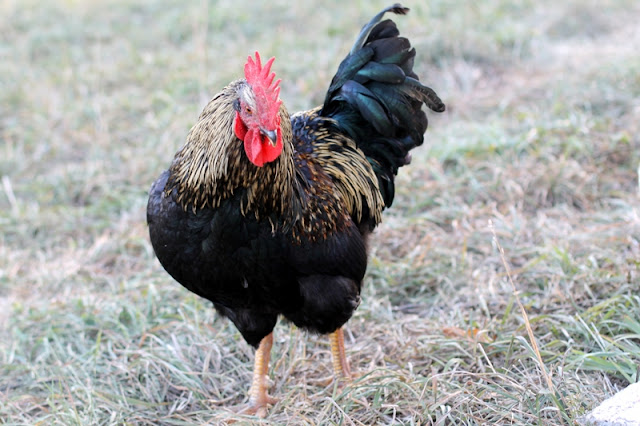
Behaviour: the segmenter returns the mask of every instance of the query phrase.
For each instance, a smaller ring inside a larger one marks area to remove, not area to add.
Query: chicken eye
[[[252,110],[249,106],[245,106],[245,113],[249,115],[251,115],[253,111]]]

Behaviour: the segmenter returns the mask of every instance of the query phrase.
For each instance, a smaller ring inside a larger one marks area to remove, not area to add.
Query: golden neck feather
[[[246,81],[238,79],[226,87],[209,102],[190,131],[185,144],[176,154],[170,169],[170,178],[165,192],[177,191],[177,201],[186,209],[190,208],[196,211],[204,207],[216,208],[225,200],[233,196],[236,192],[244,190],[241,210],[244,215],[251,213],[257,217],[273,212],[280,214],[285,212],[290,203],[294,174],[292,134],[290,118],[284,106],[280,105],[283,147],[282,153],[276,160],[261,167],[257,167],[248,160],[244,151],[243,142],[236,137],[233,130],[233,122],[235,115],[234,102]]]

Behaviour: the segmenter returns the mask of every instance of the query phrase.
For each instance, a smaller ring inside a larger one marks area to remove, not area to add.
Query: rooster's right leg
[[[263,338],[255,354],[254,369],[252,383],[249,392],[249,406],[243,412],[246,414],[255,415],[261,417],[265,417],[267,413],[267,405],[276,403],[277,399],[272,397],[267,393],[268,387],[268,370],[270,358],[270,354],[273,342],[273,334],[271,333]]]

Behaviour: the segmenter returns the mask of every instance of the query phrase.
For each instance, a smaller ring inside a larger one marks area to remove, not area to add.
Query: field
[[[571,424],[607,397],[640,378],[640,203],[637,190],[640,159],[640,4],[635,1],[411,1],[411,14],[395,20],[419,52],[415,64],[421,79],[436,90],[448,106],[445,114],[431,114],[425,145],[413,152],[413,163],[398,174],[396,200],[374,235],[361,306],[346,328],[347,352],[358,379],[343,388],[321,382],[332,373],[328,340],[280,322],[276,328],[271,370],[272,394],[281,398],[264,421],[236,413],[250,384],[253,352],[230,324],[216,315],[210,305],[173,282],[156,260],[148,240],[145,213],[149,185],[168,165],[205,103],[224,85],[241,76],[244,60],[255,50],[277,58],[273,68],[282,80],[282,97],[290,112],[320,104],[330,79],[363,24],[388,2],[266,2],[261,6],[242,1],[25,1],[0,2],[0,423],[10,425],[167,425],[232,423],[369,425],[374,424]]]

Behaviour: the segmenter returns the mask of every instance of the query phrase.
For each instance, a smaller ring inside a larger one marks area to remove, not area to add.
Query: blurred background
[[[359,379],[343,390],[313,383],[331,372],[327,340],[307,335],[284,323],[277,327],[271,376],[280,399],[266,422],[305,424],[569,423],[627,384],[637,382],[640,359],[640,228],[637,173],[640,159],[640,4],[634,0],[450,1],[405,1],[412,13],[393,19],[417,49],[416,72],[446,102],[447,112],[431,115],[425,145],[413,152],[413,163],[399,173],[396,200],[372,240],[372,253],[361,307],[347,327],[347,350]],[[282,98],[291,113],[319,104],[341,59],[347,54],[361,26],[389,2],[373,1],[271,2],[154,0],[145,2],[121,1],[1,1],[0,7],[0,419],[9,424],[153,424],[214,423],[243,419],[228,408],[242,401],[249,384],[252,352],[232,326],[215,315],[209,304],[184,290],[162,270],[149,245],[145,216],[148,188],[180,148],[204,104],[227,83],[241,76],[246,56],[258,49],[263,57],[277,56],[273,69],[282,81]],[[539,347],[533,346],[525,326],[530,326]],[[528,318],[518,309],[521,300]]]

